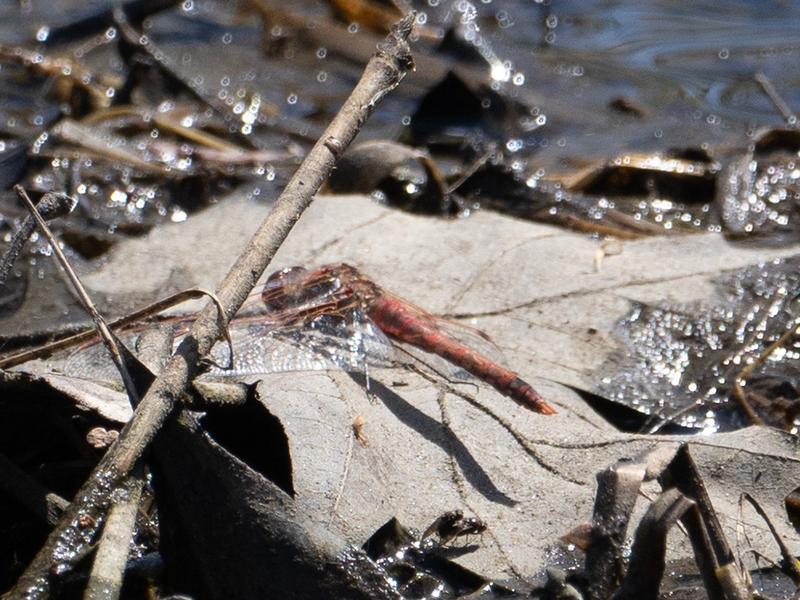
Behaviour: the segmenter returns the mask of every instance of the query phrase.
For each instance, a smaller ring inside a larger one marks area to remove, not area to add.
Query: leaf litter
[[[765,503],[769,515],[784,515],[783,498],[792,490],[796,467],[791,440],[761,427],[700,439],[622,435],[595,415],[574,393],[539,379],[543,395],[555,404],[560,414],[546,418],[528,414],[484,387],[477,387],[477,398],[493,415],[465,400],[475,395],[475,385],[446,384],[436,374],[428,375],[436,384],[411,372],[370,370],[372,393],[382,401],[376,404],[358,382],[336,374],[304,374],[302,379],[291,373],[262,376],[261,393],[268,410],[280,418],[287,432],[298,504],[311,520],[332,528],[352,543],[359,544],[392,515],[420,529],[448,510],[462,506],[488,524],[479,548],[456,560],[489,578],[505,580],[516,573],[530,576],[546,564],[576,564],[555,541],[580,520],[589,520],[593,498],[592,475],[623,456],[634,457],[658,447],[674,447],[680,438],[698,448],[700,466],[712,465],[707,483],[714,502],[729,530],[735,529],[736,500],[730,497],[730,489],[749,491]],[[279,260],[294,260],[305,252],[309,262],[334,260],[358,247],[362,252],[378,217],[382,230],[400,233],[415,224],[430,232],[422,251],[408,255],[420,272],[453,277],[450,266],[432,267],[432,256],[488,227],[499,240],[521,225],[509,219],[484,215],[465,231],[445,222],[430,223],[421,218],[393,213],[360,199],[328,198],[318,204]],[[575,245],[570,253],[558,252],[567,239],[561,234],[540,240],[540,251],[568,263],[586,245],[584,276],[568,285],[579,290],[585,286],[608,287],[594,282],[598,275],[609,277],[618,289],[642,288],[634,274],[593,272],[591,246],[580,236],[566,235]],[[470,281],[470,292],[461,295],[463,307],[474,304],[473,295],[500,274],[475,268],[482,263],[500,265],[505,261],[479,257],[479,243],[463,258],[461,276]],[[343,238],[337,235],[331,244],[324,243],[329,211],[340,213],[350,209],[363,223]],[[525,374],[528,368],[503,327],[491,329],[494,338],[506,351],[506,360]],[[426,305],[447,309],[452,288],[438,284],[428,287]],[[230,228],[244,227],[247,213],[235,208],[235,202],[218,208],[212,220],[230,214]],[[641,241],[642,248],[628,244],[624,254],[608,260],[629,260],[632,269],[653,250]],[[224,264],[223,255],[200,266],[187,257],[186,267],[200,281],[214,277],[214,260]],[[175,243],[169,232],[155,233],[140,242],[153,246]],[[696,264],[671,268],[676,282],[698,271]],[[370,443],[363,447],[354,437],[352,423],[357,416]],[[550,342],[534,329],[526,344],[538,345],[540,355]],[[397,288],[405,273],[386,273],[380,279]],[[533,281],[537,277],[534,265],[523,266],[524,279]],[[670,548],[680,556],[688,551],[684,542],[672,542]],[[780,517],[778,527],[791,544],[793,534]],[[486,322],[513,324],[501,311]],[[319,250],[301,244],[306,235],[319,240]],[[204,215],[184,226],[202,232]],[[615,320],[606,314],[594,326],[610,328]],[[754,521],[753,543],[758,544],[760,527]],[[154,294],[160,276],[151,272]],[[541,289],[545,303],[553,287]],[[547,372],[531,363],[533,374]],[[567,507],[561,500],[565,494],[573,500]],[[738,467],[717,468],[734,460]],[[100,271],[88,280],[102,282]],[[528,303],[533,300],[527,291],[521,291]],[[450,387],[443,397],[436,388]],[[120,259],[131,254],[120,247]],[[380,272],[378,264],[364,268]],[[624,302],[617,316],[624,317]]]
[[[528,201],[536,189],[533,216],[600,233],[599,220],[611,223],[621,238],[633,220],[707,229],[723,226],[736,235],[762,232],[787,246],[780,252],[724,246],[708,235],[663,246],[658,241],[626,244],[622,253],[606,257],[600,269],[594,242],[552,229],[480,214],[477,224],[430,222],[401,216],[353,199],[337,199],[281,259],[288,266],[354,259],[389,288],[419,290],[419,303],[491,324],[511,363],[528,377],[543,376],[542,387],[561,412],[547,421],[520,411],[484,387],[443,381],[437,373],[400,370],[372,373],[371,394],[384,401],[376,406],[365,392],[363,379],[349,379],[335,372],[300,380],[294,375],[271,375],[260,384],[263,406],[276,413],[286,427],[297,506],[304,520],[333,529],[342,541],[358,545],[391,516],[421,528],[457,507],[465,507],[486,525],[483,540],[458,559],[491,578],[528,579],[553,562],[569,567],[580,560],[554,542],[573,524],[591,517],[593,476],[622,457],[635,460],[654,450],[668,452],[687,440],[726,531],[735,528],[730,490],[745,491],[760,499],[782,535],[797,547],[782,504],[796,478],[793,439],[763,427],[697,438],[621,434],[589,409],[583,399],[557,382],[597,392],[590,378],[620,368],[621,342],[658,339],[650,355],[638,344],[622,367],[628,394],[600,393],[649,413],[671,412],[710,376],[720,388],[692,413],[676,415],[681,425],[703,424],[708,431],[740,424],[735,416],[722,423],[733,383],[744,384],[746,398],[779,403],[787,430],[793,426],[793,340],[771,352],[745,379],[735,368],[752,359],[792,326],[792,260],[768,262],[728,277],[722,306],[708,311],[684,304],[680,310],[651,301],[665,288],[678,303],[693,285],[709,286],[709,274],[791,252],[795,169],[791,138],[776,129],[758,140],[723,172],[713,158],[692,148],[672,154],[622,154],[603,160],[572,188],[553,171],[540,174],[541,167],[520,158],[513,144],[498,152],[479,146],[466,153],[461,170],[448,172],[450,187],[424,153],[414,150],[410,158],[426,157],[421,166],[400,165],[399,186],[427,187],[425,177],[436,179],[433,192],[468,195],[454,204],[464,213],[491,204],[491,192],[505,185],[510,198]],[[144,243],[178,260],[164,270],[150,259],[137,259],[136,240],[128,240],[87,278],[113,296],[127,294],[113,269],[124,263],[140,296],[157,293],[160,283],[211,278],[228,250],[213,249],[208,237],[197,240],[198,255],[182,255],[159,230]],[[480,110],[488,99],[496,113],[474,115],[486,136],[502,143],[515,128],[528,127],[533,147],[552,134],[538,138],[540,109],[509,101],[470,80]],[[115,181],[100,177],[78,195],[104,197],[106,184],[131,194],[118,203],[134,213],[128,223],[140,223],[139,209],[155,199],[136,171],[123,166]],[[111,133],[135,131],[130,140],[147,138],[134,118],[109,123],[104,138],[80,140],[84,150],[108,147]],[[91,181],[93,163],[51,163],[33,179],[36,185],[69,181],[67,170],[52,175],[46,169],[66,167]],[[731,328],[750,344],[738,355],[720,354],[696,377],[697,364],[682,356],[707,358],[710,351],[724,349]],[[146,147],[143,156],[111,154],[149,172],[154,154],[171,155],[163,143]],[[351,212],[353,226],[343,235],[324,229],[324,213]],[[768,554],[766,529],[753,518],[745,523],[753,549]],[[296,95],[287,111],[289,129],[314,112]],[[157,44],[139,47],[139,58],[155,58],[154,71],[176,71],[161,56]],[[460,142],[452,127],[425,139],[432,148]],[[613,324],[629,310],[628,298],[647,295],[622,322],[622,338],[612,343]],[[184,85],[199,97],[219,97],[230,82],[208,92],[184,77]],[[688,543],[670,538],[670,560],[689,557]],[[98,407],[74,388],[63,384],[59,387],[89,411]],[[219,480],[242,467],[219,454]],[[708,198],[709,180],[729,184],[722,197]],[[529,261],[532,247],[553,261],[540,267]],[[689,258],[710,248],[719,252],[701,265]],[[420,232],[421,245],[408,248],[407,228]],[[156,213],[181,216],[156,197]],[[582,336],[566,344],[547,332]],[[476,50],[491,63],[494,51],[486,44]],[[413,204],[452,211],[450,202]],[[229,489],[255,489],[264,483],[247,472],[251,487]],[[77,145],[65,125],[60,142]],[[403,272],[386,268],[403,255]],[[208,507],[194,506],[201,521],[208,519]],[[512,214],[532,213],[530,206],[510,207]],[[658,229],[638,226],[634,239]],[[594,309],[569,320],[588,301]],[[700,189],[701,202],[682,203]],[[568,583],[557,574],[547,573],[548,581]],[[238,178],[247,168],[220,174]],[[232,227],[247,230],[247,216]],[[106,411],[99,416],[118,420],[121,415]],[[648,111],[625,111],[638,119]],[[265,123],[270,115],[257,115],[254,122]],[[551,30],[543,41],[553,43],[556,34]],[[549,122],[558,136],[558,116]],[[34,383],[58,382],[45,376]],[[616,361],[602,362],[617,351]]]

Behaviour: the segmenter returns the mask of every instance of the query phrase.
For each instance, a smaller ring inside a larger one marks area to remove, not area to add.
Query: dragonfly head
[[[346,264],[334,264],[308,270],[298,267],[279,271],[270,276],[262,292],[262,299],[266,308],[278,320],[301,322],[309,322],[321,314],[335,314],[344,315],[347,311],[358,308],[366,309],[380,293],[380,288],[356,269]]]
[[[343,282],[343,278],[338,270],[327,267],[322,267],[312,270],[308,270],[302,267],[294,267],[274,272],[268,279],[262,291],[262,299],[268,311],[277,312],[299,310],[299,314],[325,307],[335,308],[337,304],[350,297],[352,293]]]

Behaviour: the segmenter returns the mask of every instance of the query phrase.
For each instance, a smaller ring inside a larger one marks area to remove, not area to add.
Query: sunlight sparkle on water
[[[499,82],[506,82],[510,80],[511,76],[511,70],[510,65],[503,63],[498,62],[494,62],[491,66],[490,75],[493,80]]]

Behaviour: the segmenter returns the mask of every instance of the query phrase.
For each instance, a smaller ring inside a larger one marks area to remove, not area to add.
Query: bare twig
[[[704,482],[691,455],[688,444],[682,444],[667,468],[661,474],[658,479],[663,488],[675,487],[688,498],[697,504],[692,510],[685,512],[683,518],[690,535],[690,540],[695,551],[695,558],[703,576],[709,596],[737,600],[748,597],[746,586],[736,567],[734,555],[729,545],[718,517],[713,507]]]
[[[22,222],[19,229],[14,235],[0,266],[0,287],[6,282],[11,270],[26,242],[36,227],[36,222],[33,215],[28,215]],[[37,211],[44,219],[48,220],[68,214],[72,211],[76,203],[74,199],[62,194],[47,194],[40,199],[36,206]]]
[[[141,467],[137,467],[131,477],[120,487],[125,496],[113,505],[109,511],[100,541],[96,549],[94,561],[84,597],[85,600],[111,600],[119,597],[122,586],[126,563],[135,526],[144,480]]]
[[[89,314],[93,321],[121,376],[129,397],[134,405],[138,402],[139,394],[127,366],[123,360],[119,342],[98,311],[67,259],[46,223],[25,190],[19,185],[15,185],[14,190],[26,204],[42,233],[51,245],[54,255],[67,274],[84,308]]]
[[[798,124],[798,120],[796,115],[778,92],[766,74],[760,72],[755,74],[754,79],[773,103],[791,128],[796,128]]]
[[[656,502],[652,504],[636,529],[635,539],[631,551],[631,557],[627,573],[621,585],[612,596],[613,600],[628,600],[652,598],[658,598],[660,586],[665,568],[666,541],[669,530],[688,509],[693,505],[693,501],[687,498],[676,489],[671,488],[660,495]]]
[[[785,332],[776,340],[769,345],[755,360],[748,364],[734,377],[733,388],[733,392],[734,396],[746,414],[751,423],[757,425],[764,425],[763,419],[755,412],[747,398],[747,394],[744,390],[747,380],[755,369],[760,365],[778,348],[784,345],[797,331],[800,326],[800,320],[796,319],[790,328]]]
[[[329,173],[338,157],[352,141],[365,121],[384,96],[396,87],[413,66],[408,40],[415,16],[410,14],[395,25],[366,67],[361,79],[320,140],[316,143],[286,187],[272,210],[220,286],[218,296],[225,310],[224,319],[226,324],[238,310]],[[72,551],[65,552],[64,535],[73,532],[78,540],[93,536],[93,532],[82,526],[86,512],[102,513],[104,501],[107,506],[107,492],[138,464],[143,454],[199,370],[200,357],[208,353],[224,329],[213,305],[209,305],[201,313],[158,379],[153,383],[114,445],[108,451],[90,478],[82,487],[64,518],[18,581],[11,595],[43,598],[48,594],[51,572],[60,573],[70,569]]]
[[[598,484],[592,521],[591,543],[586,552],[586,571],[589,582],[588,593],[590,598],[608,598],[623,578],[624,573],[622,555],[628,525],[646,470],[646,464],[620,461],[614,465],[598,473],[597,478]]]
[[[85,600],[112,600],[119,597],[122,588],[128,554],[135,531],[137,514],[145,482],[144,466],[140,463],[115,493],[116,498],[110,510],[95,552],[94,561],[84,597]],[[172,334],[169,328],[155,328],[145,333],[137,343],[137,355],[141,362],[155,374],[160,372],[160,366],[171,353],[172,347]]]
[[[744,501],[748,501],[765,522],[769,529],[780,550],[783,564],[783,570],[792,580],[796,586],[800,586],[800,566],[790,549],[779,533],[764,509],[749,493],[744,493],[740,495],[740,512]]]
[[[173,294],[108,323],[111,329],[117,331],[130,325],[138,323],[180,303],[205,296],[210,298],[218,307],[220,314],[222,309],[218,299],[212,292],[198,288],[193,288]],[[56,352],[96,338],[98,332],[93,328],[89,328],[31,349],[0,357],[0,369],[5,369],[22,364],[30,360],[46,358]]]

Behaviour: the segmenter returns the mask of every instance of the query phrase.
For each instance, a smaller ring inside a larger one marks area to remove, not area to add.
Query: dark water
[[[418,6],[427,25],[440,32],[459,22],[471,33],[489,64],[475,67],[478,77],[510,98],[517,98],[532,115],[533,124],[505,131],[501,141],[507,154],[546,172],[567,171],[594,158],[610,158],[624,152],[706,147],[719,154],[734,148],[745,148],[755,128],[783,123],[780,115],[753,78],[759,71],[770,78],[789,106],[800,106],[800,36],[796,27],[800,10],[797,2],[727,2],[724,7],[712,2],[517,2],[450,2],[433,0]],[[287,43],[274,28],[264,34],[259,20],[236,10],[233,4],[192,0],[149,18],[142,28],[181,77],[207,98],[234,111],[234,126],[255,98],[269,116],[243,130],[258,147],[285,147],[290,140],[307,147],[348,94],[360,71],[359,58],[342,56],[320,44]],[[28,140],[59,118],[59,102],[49,99],[44,87],[21,82],[16,69],[3,64],[4,89],[0,109],[0,141],[8,148],[18,138]],[[60,3],[56,14],[45,2],[0,2],[0,42],[31,46],[34,39],[48,40],[66,24],[97,13],[111,3]],[[401,138],[421,94],[436,82],[414,75],[384,102],[361,136]],[[126,70],[112,42],[84,54],[86,63],[97,70],[123,75]],[[146,189],[124,208],[131,212],[151,199],[161,217],[177,218],[165,200]],[[96,33],[39,48],[49,55],[74,52]],[[329,15],[324,3],[300,2],[287,8],[310,15]],[[610,107],[622,98],[643,114],[637,118]],[[64,184],[63,177],[45,175],[42,185]],[[434,44],[422,42],[418,52],[435,54]],[[165,99],[150,95],[155,107]]]
[[[475,12],[474,22],[500,67],[491,71],[507,87],[541,95],[543,112],[574,113],[573,132],[578,136],[564,141],[576,152],[594,136],[611,126],[606,109],[612,99],[623,95],[647,109],[657,121],[670,122],[679,132],[649,127],[651,136],[638,135],[641,145],[652,139],[685,143],[690,122],[697,138],[711,142],[723,132],[742,133],[754,126],[781,123],[781,119],[752,77],[761,71],[773,80],[790,106],[800,106],[800,75],[798,68],[800,5],[796,2],[693,2],[667,1],[646,3],[601,1],[592,2],[553,0],[546,2],[480,1],[459,12],[460,2],[433,1],[418,4],[429,26],[446,27]],[[211,75],[227,65],[231,78],[248,67],[253,71],[252,87],[260,87],[288,116],[304,114],[303,108],[320,107],[320,95],[330,101],[345,94],[358,70],[344,69],[333,54],[308,60],[304,51],[295,52],[290,60],[264,60],[257,44],[260,30],[253,19],[237,18],[231,4],[193,0],[150,19],[144,28],[162,42],[168,39],[173,48],[183,44],[201,54],[216,51],[216,59],[193,65],[195,74],[214,86]],[[90,15],[111,3],[59,3],[56,15],[47,2],[0,2],[0,39],[5,43],[26,43],[80,17]],[[311,14],[327,13],[323,3],[299,2],[288,8]],[[318,67],[312,74],[324,81],[310,82],[296,70],[311,63]],[[382,111],[393,112],[404,102],[390,98]],[[251,51],[261,60],[245,63],[242,58]],[[281,71],[294,66],[294,79]],[[594,111],[595,123],[585,122]],[[577,125],[591,127],[580,132]],[[559,141],[551,130],[549,138]]]
[[[479,3],[478,10],[490,14],[483,29],[499,55],[510,57],[514,72],[525,77],[522,87],[543,95],[550,102],[542,107],[545,113],[558,107],[558,117],[576,117],[547,131],[547,153],[563,157],[610,156],[617,150],[658,149],[679,146],[743,142],[745,134],[762,125],[778,125],[783,121],[752,76],[761,71],[774,82],[789,106],[800,107],[800,69],[797,62],[800,38],[796,25],[800,10],[797,2],[650,2],[571,2],[554,0],[548,3]],[[608,103],[622,95],[643,108],[647,117],[640,122],[608,111]]]

